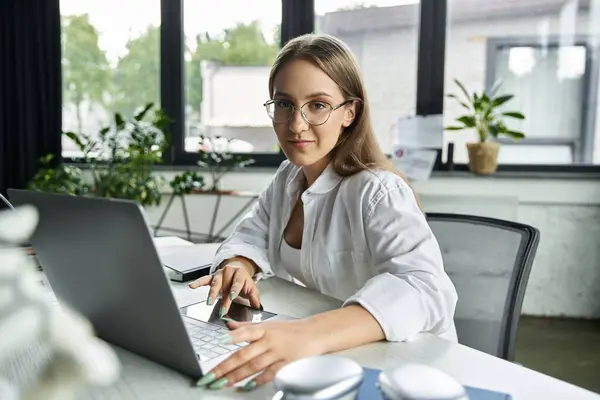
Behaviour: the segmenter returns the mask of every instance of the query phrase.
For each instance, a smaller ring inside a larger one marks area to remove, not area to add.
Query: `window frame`
[[[183,0],[161,0],[161,19],[165,16],[171,20],[161,22],[161,105],[167,115],[175,115],[178,121],[171,125],[170,130],[172,137],[172,142],[169,150],[165,157],[165,163],[177,166],[185,166],[196,165],[200,158],[199,154],[185,151],[185,76],[184,43],[185,39],[183,18],[184,14]],[[282,0],[281,41],[281,47],[291,38],[314,31],[314,0],[296,1]],[[280,151],[267,153],[255,152],[248,154],[256,161],[247,168],[260,167],[278,167],[285,159],[284,154]]]
[[[497,171],[503,173],[543,174],[547,176],[558,173],[576,176],[595,176],[600,173],[600,165],[588,164],[499,164]],[[423,4],[428,2],[435,3],[437,7],[443,4],[444,12],[443,20],[444,28],[444,33],[439,32],[439,30],[433,29],[433,42],[440,41],[445,42],[446,27],[448,15],[448,0],[421,0],[421,9],[422,13],[428,9],[424,9]],[[455,163],[451,158],[453,151],[453,144],[450,144],[448,155],[449,160],[434,168],[434,171],[469,171],[467,163]],[[443,83],[445,72],[445,54],[434,53],[435,57],[431,60],[435,68],[435,73],[442,75],[437,78]],[[591,70],[593,74],[589,83],[598,82],[597,72]],[[487,72],[486,74],[486,89],[488,89],[494,84],[489,82]],[[489,66],[490,58],[489,52],[486,56],[486,67]],[[421,23],[421,30],[427,30],[429,29]],[[533,143],[538,144],[535,140],[529,139],[529,144]],[[589,125],[590,121],[586,119],[583,124]],[[417,97],[419,94],[419,86],[417,89]],[[576,43],[581,41],[576,37]],[[586,60],[586,69],[588,66],[588,60]],[[585,106],[591,104],[586,101]],[[423,13],[420,20],[423,21]],[[420,52],[423,47],[419,46]],[[431,3],[429,6],[434,7]],[[593,98],[593,102],[597,101]],[[591,151],[593,155],[593,147]],[[588,51],[588,58],[590,54]]]
[[[164,157],[164,166],[195,166],[199,160],[199,154],[185,151],[185,71],[184,48],[185,38],[183,22],[184,11],[183,0],[160,0],[161,11],[160,68],[161,108],[175,120],[170,126],[171,144]],[[420,19],[418,33],[418,53],[416,111],[417,115],[443,114],[444,96],[445,60],[448,8],[448,0],[420,0]],[[315,26],[314,0],[282,0],[281,41],[282,46],[291,38],[307,33],[314,32]],[[570,173],[581,174],[600,173],[600,165],[587,164],[553,165],[501,164],[498,168],[498,172]],[[278,167],[285,158],[281,151],[277,153],[249,153],[256,162],[246,168],[256,167]],[[467,164],[455,164],[452,159],[443,163],[440,148],[433,171],[468,171]],[[598,82],[598,77],[591,64],[590,83]],[[587,126],[594,122],[588,114],[583,124]],[[84,162],[80,159],[68,159],[72,162]],[[584,143],[589,143],[593,138],[586,137]],[[489,63],[490,54],[486,57]]]
[[[590,105],[595,105],[598,94],[598,76],[599,60],[593,56],[594,49],[586,36],[575,36],[571,45],[585,48],[586,52],[585,67],[583,82],[582,104],[579,113],[582,122],[579,134],[571,138],[552,138],[548,137],[526,138],[517,142],[509,140],[499,139],[498,141],[504,145],[516,146],[523,145],[529,145],[548,146],[555,145],[570,146],[574,163],[586,163],[590,165],[593,161],[596,117],[597,109],[590,109]],[[497,68],[496,59],[499,52],[504,49],[515,47],[529,47],[538,49],[542,47],[537,38],[529,36],[515,37],[491,37],[487,39],[485,88],[490,91],[493,86]],[[558,50],[561,46],[559,37],[551,36],[544,47]]]

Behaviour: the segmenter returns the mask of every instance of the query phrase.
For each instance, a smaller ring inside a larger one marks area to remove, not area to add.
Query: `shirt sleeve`
[[[382,328],[388,341],[404,341],[421,332],[442,333],[452,326],[457,299],[457,295],[454,286],[445,272],[439,246],[410,188],[399,185],[379,193],[364,212],[364,227],[375,275],[356,293],[347,300],[343,305],[359,304],[374,316]]]
[[[238,222],[230,236],[220,245],[217,251],[209,273],[214,273],[217,268],[226,260],[238,256],[247,258],[255,262],[260,270],[255,278],[267,278],[274,275],[268,256],[269,231],[271,206],[273,201],[274,190],[281,171],[284,166],[285,161],[275,175],[269,186],[262,192],[250,212],[247,214]]]

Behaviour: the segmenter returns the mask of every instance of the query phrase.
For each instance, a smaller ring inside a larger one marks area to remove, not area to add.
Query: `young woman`
[[[287,159],[279,168],[269,187],[262,193],[252,212],[239,223],[232,234],[219,248],[210,274],[189,285],[193,288],[210,285],[208,302],[213,303],[221,293],[223,300],[222,316],[236,296],[247,297],[253,306],[261,306],[255,281],[275,275],[289,279],[294,278],[311,288],[344,301],[342,308],[300,320],[250,324],[230,323],[232,342],[251,342],[202,378],[198,383],[216,390],[262,372],[245,386],[250,389],[271,381],[282,366],[298,358],[338,351],[381,340],[403,341],[420,332],[429,332],[451,340],[457,340],[453,319],[457,297],[455,289],[444,271],[440,250],[411,189],[378,147],[372,128],[365,88],[356,62],[347,46],[332,36],[310,34],[293,39],[284,46],[274,63],[269,80],[270,100],[265,103],[280,145]]]

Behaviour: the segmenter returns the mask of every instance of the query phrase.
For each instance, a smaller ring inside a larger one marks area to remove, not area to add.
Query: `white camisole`
[[[286,240],[282,237],[280,245],[280,253],[282,264],[285,270],[294,278],[300,281],[300,282],[304,282],[303,274],[300,267],[301,262],[301,250],[294,248],[288,244]]]

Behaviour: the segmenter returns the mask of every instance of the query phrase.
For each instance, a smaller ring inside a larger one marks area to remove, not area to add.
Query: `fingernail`
[[[203,386],[208,384],[212,382],[216,378],[216,374],[214,372],[210,372],[197,381],[196,385],[199,386]]]
[[[250,380],[252,381],[247,382],[245,386],[243,386],[242,390],[246,391],[250,391],[254,389],[257,385],[256,381],[254,380]]]
[[[219,379],[207,387],[212,390],[217,390],[222,388],[228,384],[228,379],[226,378],[221,378]]]
[[[221,317],[220,319],[227,322],[238,322],[230,318],[225,317]]]
[[[232,342],[232,336],[229,334],[225,334],[217,338],[216,339],[219,344],[231,344]]]
[[[234,299],[236,295],[235,291],[231,291],[229,295],[230,300],[233,300]]]
[[[212,305],[213,301],[212,297],[208,297],[207,301],[207,305]]]
[[[222,317],[226,314],[226,310],[225,307],[221,307],[220,311],[219,316]]]

